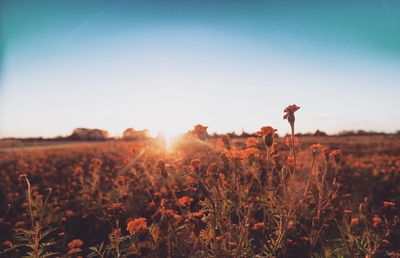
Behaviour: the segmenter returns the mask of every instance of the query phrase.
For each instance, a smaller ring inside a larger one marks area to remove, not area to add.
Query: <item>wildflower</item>
[[[292,137],[290,136],[286,136],[285,139],[285,145],[289,147],[290,148],[292,144]],[[298,137],[293,137],[293,146],[298,146],[300,143],[300,141]]]
[[[336,149],[336,150],[331,151],[329,155],[334,161],[336,163],[338,163],[340,161],[341,155],[342,155],[341,150]]]
[[[353,218],[351,218],[350,226],[351,224],[351,226],[355,226],[359,224],[359,218],[355,217]]]
[[[388,201],[384,201],[383,203],[384,207],[394,207],[395,205],[395,203],[393,202]]]
[[[191,212],[189,215],[190,218],[201,218],[203,216],[203,212],[202,211],[199,211],[195,212]]]
[[[67,246],[68,246],[69,249],[79,248],[84,244],[82,240],[78,239],[73,239],[75,240],[70,241]]]
[[[231,152],[230,150],[229,157],[232,160],[239,160],[243,159],[243,152],[240,150],[232,150]]]
[[[251,147],[253,148],[248,148],[243,151],[242,154],[242,158],[259,157],[260,157],[261,153],[260,152],[257,148]]]
[[[135,235],[147,229],[147,222],[146,218],[141,217],[136,219],[135,219],[129,222],[128,222],[127,226],[127,230],[131,235]]]
[[[294,113],[301,108],[294,104],[288,106],[284,109],[285,115],[284,113],[283,119],[287,119],[290,124],[292,128],[294,128],[295,118]]]
[[[253,137],[249,137],[246,141],[246,144],[247,148],[255,147],[257,144],[257,138]]]
[[[186,206],[191,204],[193,200],[193,199],[187,196],[186,196],[179,198],[177,201],[178,206]]]
[[[203,141],[205,141],[207,136],[207,130],[208,126],[203,126],[200,124],[198,124],[194,126],[194,130],[190,133],[194,136],[198,138]]]
[[[320,154],[322,154],[323,150],[323,146],[320,144],[312,144],[310,147],[311,151],[312,149],[312,154],[314,159]]]
[[[182,220],[182,216],[175,213],[173,216],[174,220],[178,222],[180,222]]]
[[[256,135],[264,137],[263,138],[264,143],[267,147],[271,147],[273,144],[273,138],[276,133],[277,129],[275,129],[270,126],[263,126],[260,131],[256,132]]]
[[[374,215],[372,219],[372,223],[373,221],[372,225],[374,228],[378,227],[382,222],[382,220],[379,216],[375,215]]]

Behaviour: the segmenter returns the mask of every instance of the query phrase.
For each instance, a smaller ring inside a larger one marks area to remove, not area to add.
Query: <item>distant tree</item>
[[[319,130],[316,130],[314,134],[314,136],[327,136],[327,133],[324,132]]]
[[[141,130],[137,130],[139,131],[132,129],[134,128],[127,128],[123,133],[122,139],[126,141],[135,140],[141,140],[148,139],[149,137],[149,133],[147,129]]]
[[[239,137],[244,138],[246,138],[254,136],[254,134],[252,134],[248,133],[243,130]]]
[[[74,130],[72,134],[68,137],[66,138],[73,140],[78,140],[97,141],[102,141],[107,140],[108,136],[109,138],[109,134],[107,131],[98,129],[97,129],[78,128]]]

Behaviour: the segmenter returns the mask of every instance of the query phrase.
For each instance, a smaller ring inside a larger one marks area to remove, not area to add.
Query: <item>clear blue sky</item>
[[[15,136],[46,136],[65,135],[77,127],[100,128],[108,130],[113,135],[119,135],[127,126],[138,129],[149,128],[154,135],[159,131],[169,134],[184,132],[197,123],[208,125],[211,131],[254,131],[265,125],[276,127],[282,135],[288,131],[287,121],[282,120],[283,107],[294,103],[302,107],[297,114],[297,130],[304,132],[322,130],[329,132],[353,129],[360,129],[392,132],[400,128],[400,0],[325,1],[178,1],[93,0],[43,1],[0,0],[0,137]]]

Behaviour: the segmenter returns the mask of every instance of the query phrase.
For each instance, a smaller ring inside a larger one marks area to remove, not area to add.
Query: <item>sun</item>
[[[157,131],[159,132],[155,135],[152,136],[154,137],[160,141],[161,145],[164,145],[166,150],[168,151],[172,151],[175,143],[176,143],[176,140],[184,133],[179,132],[163,131]]]

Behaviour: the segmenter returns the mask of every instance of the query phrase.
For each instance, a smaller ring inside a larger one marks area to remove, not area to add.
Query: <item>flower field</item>
[[[295,137],[295,113],[300,108],[292,104],[284,110],[291,134],[281,138],[272,126],[263,126],[254,136],[246,138],[232,138],[228,135],[213,137],[207,134],[207,126],[196,125],[192,131],[178,139],[170,149],[163,141],[152,139],[137,141],[110,141],[93,145],[73,145],[63,148],[53,148],[0,152],[0,257],[370,257],[400,257],[400,136]]]

